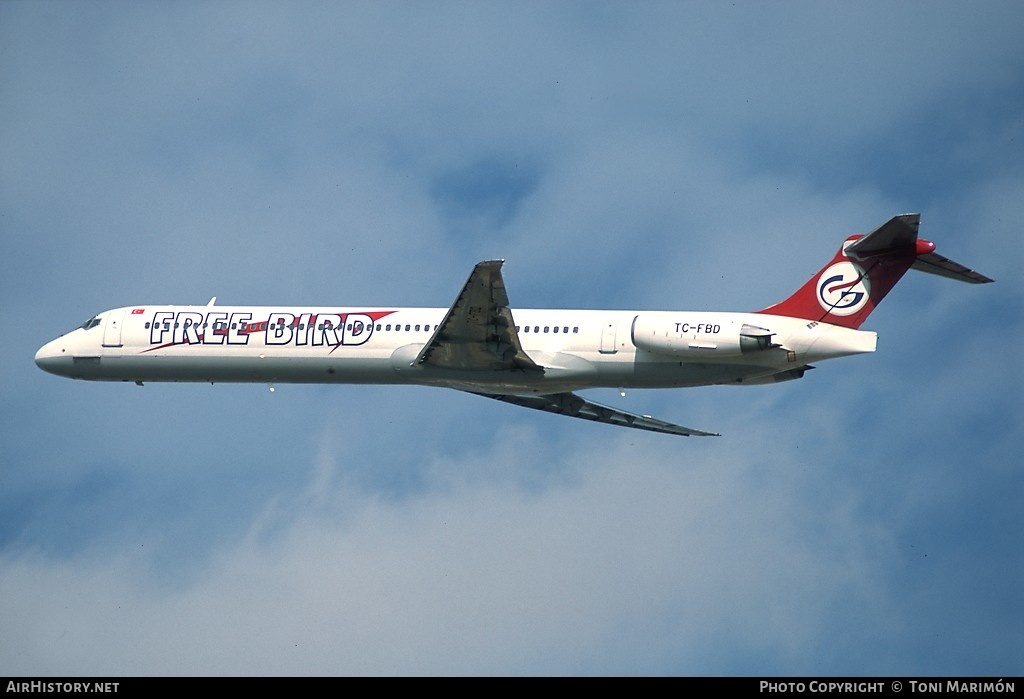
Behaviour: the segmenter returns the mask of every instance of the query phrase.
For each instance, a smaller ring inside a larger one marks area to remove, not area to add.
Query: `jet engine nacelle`
[[[687,314],[676,317],[673,313],[637,314],[632,325],[632,341],[637,348],[654,353],[690,357],[737,356],[764,351],[779,346],[772,342],[773,333],[765,328],[735,321],[718,314]]]

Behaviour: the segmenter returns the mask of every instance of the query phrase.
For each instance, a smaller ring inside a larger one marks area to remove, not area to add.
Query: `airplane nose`
[[[37,352],[35,356],[35,362],[40,369],[58,375],[66,375],[72,364],[72,358],[67,352],[60,340],[54,340],[42,346]]]

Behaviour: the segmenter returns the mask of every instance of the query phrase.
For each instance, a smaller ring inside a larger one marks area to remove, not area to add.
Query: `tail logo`
[[[820,305],[826,312],[839,316],[851,315],[861,310],[870,298],[870,282],[864,269],[852,262],[844,261],[831,265],[820,275],[817,286],[817,298]]]

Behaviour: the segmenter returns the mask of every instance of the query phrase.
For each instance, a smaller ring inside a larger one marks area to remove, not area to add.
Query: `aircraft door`
[[[119,309],[106,315],[103,326],[104,330],[103,347],[118,347],[122,346],[122,327],[125,314],[125,309]]]
[[[617,320],[613,318],[609,318],[605,322],[602,332],[600,352],[606,354],[617,353],[616,339],[617,331]]]

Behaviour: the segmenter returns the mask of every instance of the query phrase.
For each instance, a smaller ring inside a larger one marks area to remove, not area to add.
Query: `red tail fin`
[[[833,324],[855,329],[859,327],[919,256],[934,251],[934,244],[917,238],[920,215],[906,214],[895,217],[868,235],[849,237],[832,260],[787,300],[757,312],[800,318]]]

